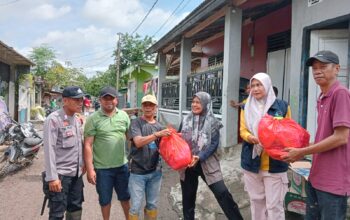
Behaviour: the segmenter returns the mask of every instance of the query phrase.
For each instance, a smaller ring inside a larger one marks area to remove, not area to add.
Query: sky
[[[112,56],[113,50],[115,50],[118,38],[116,33],[132,33],[140,23],[155,2],[157,2],[144,22],[135,33],[137,33],[142,36],[153,36],[157,40],[161,38],[200,4],[204,1],[201,0],[83,0],[0,0],[0,40],[23,55],[28,57],[33,48],[46,44],[55,51],[57,60],[63,64],[67,61],[70,61],[73,67],[83,68],[85,75],[89,77],[93,76],[97,71],[105,71],[109,65],[115,62]]]

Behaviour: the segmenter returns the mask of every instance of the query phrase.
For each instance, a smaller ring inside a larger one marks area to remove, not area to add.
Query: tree
[[[131,65],[149,62],[153,62],[155,57],[154,54],[146,54],[145,52],[154,42],[155,41],[151,38],[153,37],[146,36],[142,39],[141,36],[137,34],[134,36],[127,33],[122,35],[121,36],[121,62],[120,69],[123,70],[127,68],[127,67]],[[114,53],[114,56],[116,56],[116,53]]]
[[[99,96],[99,92],[103,87],[107,86],[111,86],[115,87],[116,78],[115,69],[115,65],[110,65],[107,71],[103,72],[98,72],[97,75],[94,76],[90,79],[88,81],[85,86],[86,92],[94,96]]]
[[[59,86],[64,87],[70,85],[76,85],[80,86],[84,89],[85,85],[88,80],[86,76],[84,76],[82,69],[72,67],[70,63],[66,63],[66,67],[64,66],[56,60],[56,55],[54,50],[47,45],[42,45],[38,47],[34,47],[29,57],[35,64],[33,71],[32,71],[34,75],[41,76],[44,82],[44,88],[47,90],[51,90],[53,86]]]
[[[34,47],[29,56],[30,59],[36,64],[33,69],[33,71],[34,75],[43,76],[45,75],[48,70],[52,65],[53,61],[55,61],[56,55],[54,50],[47,45],[45,44],[42,45],[38,47]]]

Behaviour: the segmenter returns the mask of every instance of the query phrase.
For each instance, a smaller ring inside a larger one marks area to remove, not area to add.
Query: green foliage
[[[81,86],[84,91],[94,96],[98,96],[100,90],[106,86],[111,86],[115,87],[116,83],[116,69],[114,64],[109,66],[108,70],[104,72],[99,72],[93,77],[89,79],[85,76],[82,69],[74,68],[68,62],[67,67],[63,65],[56,60],[56,52],[47,45],[44,44],[38,47],[34,47],[29,57],[32,61],[36,64],[32,70],[34,75],[41,76],[44,82],[44,89],[47,91],[51,90],[53,86],[58,86],[76,85]],[[155,59],[154,55],[149,55],[144,52],[155,42],[151,37],[147,36],[143,38],[139,35],[135,35],[123,34],[121,40],[121,61],[120,72],[128,67],[128,66],[141,63],[151,62]],[[120,88],[127,86],[129,76],[124,76],[119,79]],[[115,52],[113,56],[116,56]]]
[[[150,62],[154,61],[155,55],[153,54],[146,54],[145,52],[151,45],[155,43],[155,41],[151,38],[153,37],[146,36],[143,38],[139,35],[138,34],[134,35],[130,35],[127,33],[122,35],[121,40],[121,71],[125,69],[130,65],[143,63]]]
[[[103,72],[99,72],[93,77],[89,79],[85,86],[85,92],[89,93],[89,94],[94,96],[98,96],[101,89],[106,86],[111,86],[115,87],[116,83],[116,78],[115,67],[114,65],[110,65],[107,71]]]
[[[84,89],[85,85],[88,80],[81,69],[75,68],[68,63],[68,67],[65,67],[60,63],[56,60],[56,55],[54,50],[47,45],[42,45],[39,47],[34,47],[29,57],[36,65],[33,70],[34,75],[41,76],[44,82],[44,90],[50,91],[53,86],[59,85],[64,87],[70,85],[76,85],[80,86]]]
[[[30,109],[30,117],[32,120],[37,119],[38,115],[39,115],[43,118],[45,117],[45,113],[44,109],[40,106],[37,106]]]
[[[31,90],[34,86],[34,77],[33,75],[29,73],[30,74],[21,74],[18,78],[18,84],[22,85],[27,84],[27,85]]]
[[[36,75],[43,76],[48,70],[51,67],[52,63],[55,59],[56,58],[55,51],[47,45],[45,44],[42,45],[38,47],[34,47],[29,56],[30,60],[35,63],[35,65],[33,69],[33,73]]]
[[[52,66],[51,67],[47,72],[44,78],[47,86],[49,87],[47,88],[52,88],[52,86],[57,85],[63,86],[63,87],[71,85],[76,85],[81,87],[84,89],[86,83],[88,79],[87,78],[83,73],[84,72],[80,69],[71,67],[65,67],[61,64],[55,61],[54,61]]]

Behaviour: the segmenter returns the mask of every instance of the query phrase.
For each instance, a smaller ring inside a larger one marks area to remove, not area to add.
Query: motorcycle
[[[53,112],[59,109],[59,107],[57,107],[53,108],[49,106],[50,107],[46,107],[45,110],[45,115],[46,117],[52,113]]]
[[[9,134],[8,132],[11,126],[13,125],[12,120],[12,119],[7,112],[1,112],[0,115],[0,145],[4,144],[5,142],[9,141]]]
[[[19,123],[15,121],[9,116],[11,119],[11,123],[5,131],[6,140],[10,142],[10,145],[4,152],[0,157],[0,178],[10,173],[18,170],[31,164],[36,156],[40,148],[43,144],[43,140],[36,131],[31,123]]]

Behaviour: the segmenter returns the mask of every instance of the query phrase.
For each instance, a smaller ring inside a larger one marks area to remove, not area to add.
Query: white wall
[[[308,56],[306,53],[303,58],[302,56],[303,44],[303,29],[306,27],[331,19],[350,14],[350,0],[325,0],[313,6],[308,7],[308,1],[304,0],[292,0],[292,25],[291,48],[291,66],[290,89],[290,103],[292,111],[292,115],[294,119],[298,121],[298,120],[301,115],[299,111],[301,102],[299,102],[300,98],[300,84],[301,76],[304,70],[302,63],[302,58],[304,63]]]
[[[12,64],[11,66],[10,73],[9,90],[9,100],[8,107],[10,115],[13,117],[15,116],[15,74],[16,76],[15,69],[15,68]]]

